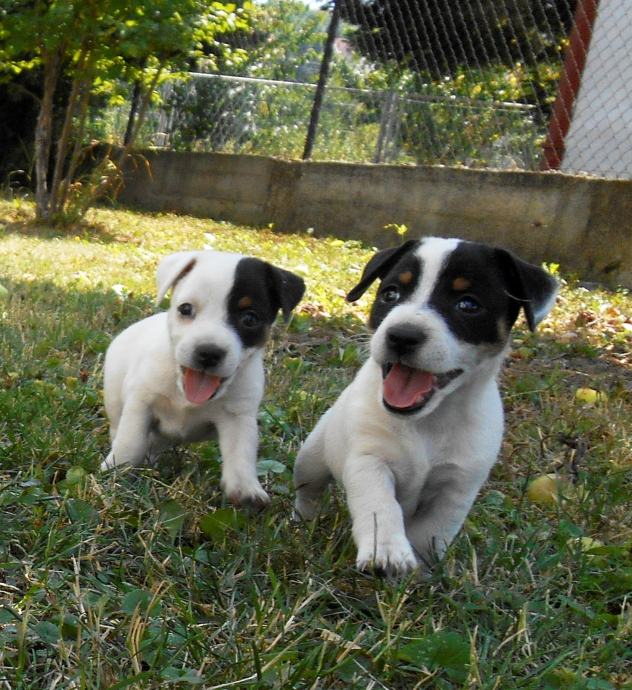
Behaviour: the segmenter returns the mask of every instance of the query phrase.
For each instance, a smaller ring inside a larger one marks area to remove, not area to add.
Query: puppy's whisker
[[[512,294],[508,291],[504,289],[504,294],[508,297],[513,300],[521,303],[532,304],[534,300],[526,298],[518,297]]]

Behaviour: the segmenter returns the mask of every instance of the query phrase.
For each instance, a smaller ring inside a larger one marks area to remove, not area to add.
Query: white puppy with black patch
[[[304,282],[300,277],[258,259],[212,251],[193,251],[173,254],[161,260],[157,272],[158,304],[172,288],[171,308],[132,325],[115,338],[107,350],[104,367],[104,390],[105,406],[111,427],[112,448],[101,469],[128,464],[137,465],[175,443],[198,441],[218,437],[222,461],[222,490],[233,504],[264,505],[270,500],[257,479],[256,460],[258,443],[257,414],[264,387],[263,353],[270,329],[280,309],[286,319],[304,294]]]
[[[296,513],[307,520],[317,515],[320,495],[332,477],[344,485],[351,515],[359,568],[403,574],[419,567],[425,569],[443,554],[459,530],[499,453],[503,431],[503,411],[496,378],[507,350],[510,330],[522,308],[531,331],[548,312],[556,299],[556,282],[549,274],[502,249],[456,239],[428,238],[378,252],[365,267],[361,280],[346,298],[355,302],[378,277],[381,281],[368,323],[375,332],[371,339],[370,358],[308,437],[300,451],[295,465]]]

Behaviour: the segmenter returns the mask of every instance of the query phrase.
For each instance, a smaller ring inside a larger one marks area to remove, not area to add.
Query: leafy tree
[[[246,70],[250,76],[271,79],[307,82],[314,82],[317,78],[327,27],[327,15],[323,12],[315,11],[306,6],[301,0],[271,0],[256,8],[255,19],[257,30],[251,37]]]
[[[304,136],[312,91],[217,79],[192,78],[176,85],[165,94],[163,106],[170,144],[176,148],[188,150],[202,147],[214,150],[238,151],[251,140],[264,138],[263,149],[278,155],[279,151],[275,144],[277,138],[287,142]],[[212,50],[208,52],[215,60],[210,66],[204,58],[197,60],[196,68],[201,71],[286,81],[314,82],[317,77],[327,25],[327,13],[312,10],[300,0],[270,0],[253,8],[250,29],[223,35],[223,41],[231,47],[228,59]],[[239,54],[239,62],[232,57]]]
[[[339,0],[343,19],[356,27],[351,37],[359,50],[372,60],[383,63],[394,61],[409,69],[431,75],[435,79],[453,75],[462,66],[478,69],[494,63],[513,65],[518,61],[527,64],[537,63],[558,53],[562,39],[567,36],[572,20],[576,0],[465,0],[431,0],[425,3],[414,0]]]
[[[183,68],[192,56],[203,53],[204,47],[218,43],[221,33],[247,26],[248,3],[239,8],[235,3],[198,0],[10,0],[0,0],[0,71],[6,80],[24,71],[39,69],[42,74],[42,88],[38,100],[38,114],[34,137],[34,150],[36,186],[36,211],[38,220],[63,223],[82,216],[94,199],[112,190],[120,179],[120,164],[128,153],[147,113],[148,106],[156,88],[167,72]],[[91,98],[112,94],[120,80],[135,83],[139,93],[138,106],[126,144],[114,163],[107,157],[95,170],[89,183],[79,184],[74,180],[82,158],[84,136]],[[70,87],[59,133],[54,130],[53,121],[55,96],[64,78],[69,81]]]

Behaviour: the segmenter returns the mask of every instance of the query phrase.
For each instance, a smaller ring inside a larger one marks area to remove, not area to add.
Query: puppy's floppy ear
[[[400,246],[379,251],[371,258],[365,267],[360,282],[346,295],[346,301],[353,302],[361,297],[375,280],[384,277],[403,255],[419,244],[419,240],[408,240]]]
[[[304,294],[305,288],[305,284],[302,278],[291,272],[277,267],[269,263],[265,262],[271,299],[275,310],[275,315],[279,308],[282,310],[284,321],[288,320],[291,312],[296,306]]]
[[[175,287],[178,281],[190,272],[195,265],[199,252],[195,251],[179,252],[164,257],[160,262],[157,269],[157,293],[156,304],[160,304],[163,299],[170,288]]]
[[[496,248],[496,255],[506,282],[508,296],[517,303],[516,316],[521,308],[523,308],[529,329],[534,331],[539,322],[543,320],[553,307],[559,286],[553,276],[541,268],[520,259],[507,250]]]

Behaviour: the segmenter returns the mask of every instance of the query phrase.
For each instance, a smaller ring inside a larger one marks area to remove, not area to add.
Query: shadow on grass
[[[541,371],[550,368],[563,368],[569,372],[566,381],[570,386],[590,377],[596,377],[607,381],[613,385],[627,381],[632,386],[632,368],[629,361],[629,349],[624,342],[607,344],[608,346],[596,345],[594,341],[587,337],[579,335],[571,341],[562,341],[554,334],[531,334],[521,329],[515,332],[514,337],[518,342],[514,344],[504,367],[518,371],[533,371],[534,366]],[[527,342],[527,347],[522,346],[522,342]]]
[[[101,402],[103,357],[112,338],[131,324],[158,311],[150,295],[121,295],[111,290],[64,288],[47,281],[16,281],[0,277],[0,281],[7,292],[0,305],[4,315],[0,337],[0,456],[13,446],[20,440],[21,461],[80,463],[90,469],[97,465],[107,447],[107,424]],[[287,454],[281,446],[286,446],[293,452],[326,407],[331,403],[363,360],[365,339],[361,322],[355,316],[333,319],[299,312],[287,326],[280,319],[273,331],[266,355],[267,382],[262,411],[261,430],[272,438],[262,440],[262,452],[270,457]],[[211,452],[208,459],[217,460],[217,452]]]
[[[0,305],[3,315],[0,331],[0,466],[16,468],[34,465],[59,469],[77,464],[93,469],[98,463],[107,442],[107,427],[101,405],[101,370],[103,357],[112,336],[128,324],[151,313],[151,300],[143,296],[123,299],[112,291],[68,290],[46,281],[15,281],[0,277],[6,292]]]
[[[0,382],[17,392],[19,399],[29,398],[34,380],[61,386],[71,398],[87,385],[94,391],[100,391],[102,358],[112,338],[130,324],[156,312],[151,295],[120,295],[111,290],[83,290],[63,288],[46,281],[13,281],[1,278],[7,294],[0,308],[6,310],[0,334]],[[368,356],[369,331],[355,315],[333,318],[323,315],[306,303],[286,326],[279,320],[273,332],[266,356],[267,381],[265,403],[282,422],[271,427],[288,437],[293,450],[298,439],[303,439],[322,413],[330,406]],[[554,395],[585,385],[620,392],[627,398],[632,390],[632,369],[615,357],[624,347],[606,349],[579,337],[571,343],[559,343],[553,334],[530,335],[519,327],[515,335],[520,344],[509,357],[503,375],[505,393],[510,397],[531,389],[533,379],[537,390],[549,389]],[[73,389],[75,378],[81,385]]]
[[[119,239],[108,230],[106,225],[102,223],[91,223],[84,220],[65,227],[55,227],[50,225],[38,223],[33,216],[31,209],[25,210],[19,206],[13,214],[5,214],[0,217],[0,229],[4,229],[5,233],[9,235],[13,234],[49,240],[58,238],[79,237],[84,240],[101,243],[113,243]]]
[[[156,312],[151,295],[120,295],[111,290],[63,288],[46,281],[12,281],[0,278],[7,293],[0,306],[4,314],[0,334],[0,414],[5,435],[23,439],[24,460],[47,462],[63,458],[92,467],[98,463],[107,447],[107,425],[101,405],[102,361],[111,339],[129,325]],[[266,352],[266,391],[261,410],[261,456],[289,462],[322,414],[328,409],[368,356],[369,331],[355,315],[330,318],[307,304],[286,325],[278,321]],[[510,429],[519,425],[526,405],[535,424],[546,416],[547,407],[556,408],[572,431],[576,427],[573,397],[575,389],[584,385],[606,392],[615,401],[628,405],[632,400],[632,369],[616,359],[619,350],[597,346],[582,337],[564,345],[548,334],[532,336],[520,328],[516,332],[517,346],[505,365],[501,385]],[[217,451],[211,451],[208,459],[217,460]],[[7,449],[0,441],[0,455]]]

